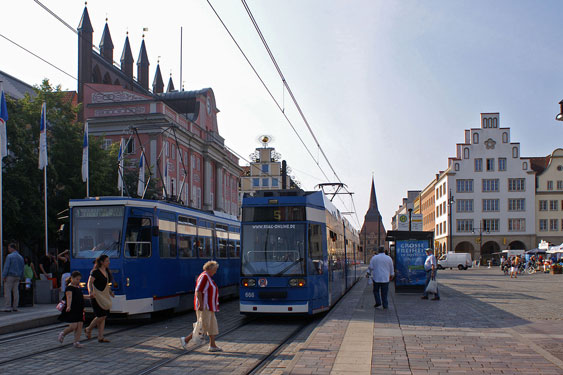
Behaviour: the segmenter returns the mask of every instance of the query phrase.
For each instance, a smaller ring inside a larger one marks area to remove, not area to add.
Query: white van
[[[451,269],[455,267],[461,270],[466,270],[467,268],[472,266],[472,259],[470,253],[457,253],[451,252],[443,255],[438,261],[438,269],[442,269],[449,268]]]

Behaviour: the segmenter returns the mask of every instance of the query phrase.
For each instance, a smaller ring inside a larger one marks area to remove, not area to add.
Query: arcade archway
[[[472,259],[475,259],[475,249],[472,243],[468,241],[462,241],[456,245],[454,252],[459,253],[470,253],[472,257]]]
[[[526,248],[525,244],[521,241],[516,240],[509,243],[509,249],[518,250],[526,250]]]
[[[500,252],[500,248],[499,244],[495,241],[487,241],[482,245],[481,250],[481,262],[482,264],[486,264],[489,260],[493,261],[495,258],[493,254],[499,252]]]

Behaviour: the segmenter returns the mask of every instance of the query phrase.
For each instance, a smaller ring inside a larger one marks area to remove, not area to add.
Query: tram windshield
[[[243,225],[243,242],[241,264],[242,262],[242,275],[247,276],[287,276],[304,275],[305,271],[305,248],[305,226],[302,224],[273,224],[269,225],[261,224]]]
[[[103,254],[113,257],[119,257],[123,223],[124,211],[124,207],[120,206],[99,206],[95,207],[73,207],[72,234],[72,249],[73,257],[80,258],[94,259]]]

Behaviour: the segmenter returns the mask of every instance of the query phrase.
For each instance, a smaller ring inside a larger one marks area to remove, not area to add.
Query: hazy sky
[[[522,156],[545,156],[563,144],[563,124],[555,121],[563,94],[563,52],[561,34],[562,1],[531,1],[427,0],[423,1],[335,0],[247,0],[287,80],[338,175],[354,194],[358,217],[362,223],[368,205],[370,184],[373,171],[380,206],[386,228],[406,191],[424,188],[438,171],[447,168],[447,158],[455,155],[455,143],[463,141],[464,129],[478,127],[480,112],[500,112],[501,126],[512,128],[511,141],[522,143]],[[266,133],[274,138],[272,145],[282,154],[305,189],[312,189],[325,179],[250,69],[205,0],[160,1],[90,0],[88,8],[94,29],[94,43],[98,45],[107,15],[114,46],[114,60],[119,62],[127,29],[136,61],[143,27],[150,28],[145,37],[150,63],[151,82],[159,55],[165,82],[172,71],[175,86],[179,86],[180,26],[184,31],[183,77],[186,91],[213,87],[219,110],[219,130],[227,145],[246,158],[259,144],[256,138]],[[71,74],[77,76],[77,36],[32,0],[18,0],[3,5],[0,32]],[[210,0],[277,98],[283,100],[282,84],[239,0]],[[76,81],[19,49],[0,37],[0,69],[30,84],[39,84],[44,77],[66,89],[76,90]],[[60,0],[42,0],[44,4],[74,28],[78,25],[84,4],[80,1]],[[285,93],[286,112],[328,176],[335,180]],[[350,211],[350,199],[336,204],[345,211]]]

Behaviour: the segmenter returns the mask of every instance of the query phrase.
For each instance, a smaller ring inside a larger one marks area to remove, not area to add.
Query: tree
[[[68,247],[68,232],[61,236],[58,230],[62,224],[68,224],[68,215],[59,214],[68,208],[70,199],[85,198],[86,188],[81,176],[83,129],[83,124],[76,120],[79,108],[71,102],[69,93],[61,91],[60,86],[52,87],[47,79],[40,86],[35,88],[36,95],[33,99],[29,95],[18,101],[8,98],[7,102],[9,117],[7,124],[8,144],[9,155],[4,159],[3,174],[3,195],[4,239],[17,241],[31,248],[39,255],[44,251],[44,194],[43,171],[38,168],[38,156],[39,128],[42,102],[46,101],[47,111],[47,150],[48,158],[47,173],[48,229],[49,247]],[[117,172],[110,152],[102,149],[101,144],[102,140],[91,137],[89,141],[90,181],[91,195],[115,195],[117,191],[115,184],[110,183],[117,180]],[[57,220],[65,215],[67,220]]]

